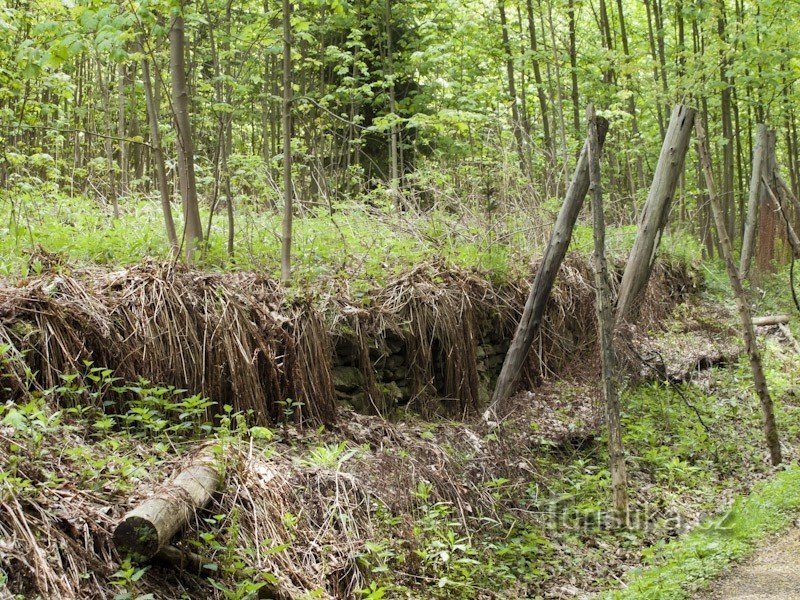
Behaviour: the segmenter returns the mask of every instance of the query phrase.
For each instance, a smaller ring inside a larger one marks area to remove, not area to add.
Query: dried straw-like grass
[[[110,273],[91,271],[75,276],[47,274],[20,287],[0,287],[0,342],[8,345],[10,355],[24,358],[24,364],[14,360],[8,379],[18,395],[28,387],[25,363],[39,386],[47,389],[59,384],[61,374],[85,372],[85,361],[111,368],[116,376],[133,382],[142,377],[154,383],[173,385],[214,399],[218,410],[227,403],[236,411],[251,412],[258,422],[274,421],[288,416],[330,423],[336,415],[330,375],[331,341],[321,317],[308,305],[288,304],[276,283],[253,275],[209,275],[154,265],[145,265]]]
[[[203,562],[220,565],[212,580],[156,562],[136,584],[136,594],[152,594],[157,598],[204,597],[211,599],[226,597],[224,590],[249,582],[263,582],[266,574],[275,578],[278,598],[296,598],[308,594],[329,600],[356,598],[372,576],[363,561],[368,544],[392,537],[411,558],[418,543],[411,524],[431,503],[448,502],[462,529],[474,536],[503,510],[486,482],[505,477],[513,486],[528,486],[535,471],[520,447],[537,445],[546,432],[533,433],[528,424],[535,414],[533,408],[522,408],[497,442],[487,442],[485,423],[441,425],[432,434],[426,423],[392,424],[380,418],[346,412],[335,430],[321,433],[287,424],[276,432],[284,440],[268,443],[242,438],[218,440],[225,463],[225,478],[220,491],[173,543],[202,557]],[[110,434],[111,446],[93,442],[80,435],[81,426],[46,429],[38,442],[10,427],[0,428],[0,463],[14,466],[9,477],[0,483],[0,573],[8,577],[8,592],[31,598],[111,598],[123,590],[116,581],[121,559],[112,545],[112,531],[122,516],[184,467],[193,447],[142,441],[123,435]],[[396,578],[413,588],[426,584],[419,565],[407,561]],[[313,460],[313,449],[343,443],[345,449],[333,462]],[[422,498],[414,492],[423,483],[430,486],[430,497]],[[88,474],[87,463],[100,471]]]
[[[84,372],[85,361],[114,370],[115,376],[134,382],[140,378],[197,392],[215,401],[217,412],[225,405],[251,414],[262,423],[286,419],[330,424],[335,418],[335,393],[331,370],[337,362],[333,336],[347,336],[357,349],[356,364],[362,373],[366,411],[388,416],[394,408],[375,372],[375,363],[385,353],[388,341],[400,343],[409,372],[409,407],[428,415],[443,410],[451,416],[475,412],[481,401],[482,385],[476,357],[478,345],[492,344],[499,349],[511,339],[527,293],[527,281],[494,285],[482,274],[451,269],[439,264],[423,264],[378,290],[357,305],[347,297],[289,301],[279,284],[254,274],[204,274],[150,263],[115,272],[92,270],[73,274],[47,273],[16,287],[0,286],[0,342],[14,361],[9,359],[2,385],[19,395],[33,383],[42,389],[59,385],[62,374]],[[529,387],[553,376],[597,375],[596,331],[591,273],[586,262],[572,257],[563,264],[545,313],[540,335],[532,348],[521,383]],[[658,261],[641,309],[643,327],[652,327],[694,284],[684,263]]]

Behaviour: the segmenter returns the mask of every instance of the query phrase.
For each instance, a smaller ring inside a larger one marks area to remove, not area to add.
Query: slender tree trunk
[[[627,479],[620,416],[619,398],[615,374],[616,362],[613,346],[615,323],[607,263],[605,253],[605,225],[599,160],[600,150],[596,118],[594,109],[591,105],[587,110],[588,123],[589,175],[592,206],[594,241],[593,265],[596,294],[596,307],[601,353],[602,372],[607,424],[609,431],[608,445],[612,480],[612,499],[616,516],[620,524],[627,523],[628,506]]]
[[[538,45],[536,33],[535,17],[533,11],[532,0],[526,0],[527,15],[531,50],[532,56],[532,64],[542,122],[544,144],[548,151],[552,154],[554,150],[551,137],[548,115],[548,104],[543,83],[539,61],[538,50]]]
[[[653,23],[651,4],[651,0],[645,0],[644,2],[646,9],[648,29],[648,38],[653,68],[653,81],[657,84],[659,80],[658,57],[656,46]],[[665,135],[664,114],[660,100],[656,104],[659,127],[660,134],[663,139]]]
[[[128,148],[125,138],[127,134],[126,107],[126,66],[120,62],[117,66],[118,92],[118,115],[117,132],[119,152],[120,174],[120,195],[124,196],[128,193],[129,183],[128,179],[129,171],[129,165]]]
[[[573,110],[573,125],[577,136],[580,132],[580,119],[579,96],[577,69],[576,32],[575,11],[574,0],[568,0],[568,19],[569,41],[569,54],[571,82],[571,95]]]
[[[766,441],[772,464],[777,466],[782,460],[781,448],[774,414],[773,403],[769,393],[756,340],[755,332],[748,302],[738,271],[734,262],[731,242],[727,234],[724,212],[717,194],[712,172],[711,162],[707,147],[705,132],[699,120],[695,122],[697,136],[697,147],[704,173],[721,248],[736,302],[743,329],[742,331],[754,381],[754,385],[760,401]]]
[[[110,101],[110,87],[111,77],[106,80],[103,75],[103,66],[98,58],[97,64],[98,72],[98,84],[100,85],[104,116],[104,124],[105,135],[103,142],[108,170],[109,186],[109,196],[111,201],[114,219],[119,218],[120,214],[119,210],[116,171],[112,140],[109,136],[113,134],[113,128],[111,124],[112,115]]]
[[[547,0],[549,32],[555,75],[559,109],[559,130],[561,147],[564,177],[565,181],[568,173],[569,151],[567,143],[564,110],[564,102],[562,81],[561,77],[560,58],[558,54],[558,48],[555,30],[556,29],[553,14],[553,0]]]
[[[736,209],[734,195],[734,147],[731,98],[732,90],[732,84],[728,75],[729,62],[726,56],[727,37],[726,26],[725,0],[719,0],[718,5],[720,11],[717,18],[717,31],[721,45],[719,57],[720,80],[723,86],[720,98],[720,104],[722,127],[722,133],[724,142],[723,151],[723,172],[721,201],[725,212],[727,228],[729,237],[733,237],[735,233],[735,219]]]
[[[159,108],[155,102],[152,85],[148,58],[142,58],[142,73],[148,119],[150,127],[150,134],[157,185],[159,191],[167,236],[173,255],[177,255],[179,248],[179,243],[171,209],[169,186],[167,180],[166,171],[159,127]]]
[[[499,0],[498,4],[502,33],[502,40],[503,50],[505,57],[508,85],[509,97],[511,102],[512,120],[512,128],[517,147],[521,172],[526,176],[529,176],[529,171],[525,159],[527,154],[525,150],[525,143],[519,110],[515,79],[513,56],[509,38],[508,28],[505,7],[505,0]]]
[[[196,185],[194,165],[194,151],[189,112],[189,95],[184,59],[186,47],[183,15],[179,14],[174,20],[169,34],[170,44],[170,67],[172,83],[172,103],[177,135],[179,180],[184,212],[184,241],[186,263],[191,264],[193,260],[195,249],[203,239]]]
[[[387,69],[387,73],[389,80],[389,88],[388,92],[389,102],[389,110],[392,120],[390,132],[390,189],[394,201],[399,202],[400,174],[398,152],[398,132],[396,123],[394,122],[396,117],[396,89],[394,79],[392,24],[392,0],[385,0],[385,18],[387,54],[386,53]]]
[[[603,82],[607,85],[615,84],[615,74],[612,57],[613,51],[613,44],[609,19],[608,12],[605,0],[599,0],[599,25],[601,37],[603,41],[603,46],[606,51],[606,61],[604,61],[603,74]]]
[[[292,151],[291,147],[292,135],[292,123],[291,106],[292,102],[291,19],[291,0],[282,0],[283,60],[283,91],[282,114],[283,142],[283,168],[284,206],[282,228],[281,266],[281,277],[283,282],[288,282],[291,277],[291,253],[293,206],[292,166]]]
[[[763,124],[757,124],[756,142],[753,154],[752,169],[749,192],[748,208],[745,223],[739,269],[742,279],[748,278],[752,256],[754,251],[758,219],[758,214],[762,175],[765,158],[765,152],[767,144],[767,127]]]

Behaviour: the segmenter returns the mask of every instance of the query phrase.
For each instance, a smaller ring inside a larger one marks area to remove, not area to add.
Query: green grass
[[[347,204],[334,207],[308,210],[294,221],[293,252],[295,283],[300,286],[317,284],[322,280],[340,279],[355,283],[356,288],[379,285],[414,266],[429,261],[438,261],[448,266],[483,270],[503,281],[513,270],[526,268],[529,262],[520,256],[534,256],[540,241],[524,215],[509,215],[490,223],[470,214],[457,215],[444,211],[433,211],[420,215],[398,212],[393,207]],[[71,264],[125,266],[147,259],[166,260],[169,254],[160,208],[154,200],[128,198],[123,202],[120,219],[111,219],[108,209],[84,197],[55,196],[50,198],[30,197],[20,201],[0,200],[0,275],[24,276],[38,267],[28,258],[35,248],[64,256]],[[211,234],[197,267],[209,270],[257,270],[277,276],[280,272],[281,214],[246,204],[237,208],[235,224],[235,257],[229,257],[226,251],[227,225],[224,213],[215,215],[212,221]],[[205,231],[210,213],[204,209],[201,214]],[[182,225],[179,218],[176,224],[180,232]]]
[[[704,523],[683,537],[665,544],[656,545],[648,553],[648,561],[654,565],[650,568],[635,571],[626,589],[608,593],[603,597],[612,600],[638,599],[678,600],[691,597],[692,592],[700,589],[734,560],[742,557],[752,550],[759,541],[788,527],[800,511],[800,467],[795,465],[754,487],[750,495],[738,498],[728,511]]]
[[[539,256],[549,235],[553,216],[543,208],[491,213],[437,209],[418,214],[399,211],[392,205],[377,201],[367,204],[349,203],[306,209],[293,221],[293,284],[301,288],[326,288],[332,280],[355,296],[381,286],[396,276],[428,261],[450,267],[481,270],[496,282],[515,281],[529,274],[530,262]],[[88,197],[32,190],[13,197],[0,195],[0,277],[26,277],[43,267],[32,254],[38,249],[62,256],[69,265],[122,267],[146,260],[167,261],[169,254],[160,207],[156,199],[134,196],[121,200],[121,217],[113,219],[109,208]],[[276,277],[280,274],[281,214],[261,206],[243,203],[235,208],[235,256],[229,257],[226,252],[227,226],[224,210],[213,216],[210,236],[195,267],[207,270],[256,270]],[[607,245],[610,258],[625,258],[635,236],[635,227],[608,228]],[[699,255],[697,244],[680,234],[664,239],[664,252],[692,260]],[[588,258],[593,250],[591,226],[579,222],[574,232],[571,251]],[[182,227],[178,205],[173,208],[179,235]],[[210,214],[205,208],[200,212],[205,232]]]

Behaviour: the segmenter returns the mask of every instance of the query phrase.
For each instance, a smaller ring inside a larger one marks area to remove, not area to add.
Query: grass
[[[480,217],[466,213],[459,215],[436,210],[420,215],[397,212],[393,207],[349,204],[328,208],[307,210],[294,222],[293,249],[295,284],[306,286],[323,279],[354,279],[362,285],[380,285],[409,267],[436,259],[454,266],[487,271],[502,279],[517,265],[523,268],[529,263],[517,259],[522,255],[532,256],[539,244],[538,233],[522,215],[511,215],[488,223]],[[73,264],[123,266],[147,259],[166,260],[169,255],[159,206],[150,199],[126,199],[118,220],[111,219],[107,209],[84,197],[55,196],[14,203],[0,200],[0,273],[8,276],[28,274],[28,254],[37,248],[64,256]],[[229,257],[226,252],[227,226],[224,214],[215,215],[204,254],[197,267],[210,270],[255,270],[280,275],[280,213],[250,205],[238,207],[235,225],[235,257]],[[202,211],[204,226],[208,223],[209,213]]]
[[[482,270],[498,283],[527,276],[531,260],[538,257],[548,237],[553,215],[531,209],[492,213],[435,209],[420,214],[399,211],[392,205],[376,201],[370,204],[349,203],[306,209],[294,220],[293,243],[294,284],[301,288],[321,288],[331,281],[348,287],[353,295],[381,286],[399,274],[427,261],[437,261],[453,267]],[[78,266],[104,265],[112,268],[134,264],[143,260],[165,261],[169,256],[160,207],[155,199],[135,195],[122,201],[120,219],[112,219],[109,208],[83,196],[30,193],[19,196],[0,196],[0,276],[24,277],[43,268],[32,253],[40,249],[63,257],[69,263]],[[227,226],[224,213],[217,214],[212,218],[211,234],[197,267],[207,270],[255,270],[280,276],[280,213],[251,204],[238,205],[235,220],[235,256],[229,257],[226,252]],[[624,258],[635,236],[635,227],[609,228],[607,243],[610,257]],[[592,250],[591,226],[579,223],[573,236],[572,251],[588,256]],[[667,252],[698,256],[696,243],[687,243],[685,236],[678,235],[664,239]],[[200,212],[205,229],[210,215],[205,208]],[[178,209],[174,209],[179,233],[182,227]]]
[[[680,539],[664,544],[658,544],[647,552],[647,560],[655,566],[634,572],[626,589],[609,593],[604,596],[607,600],[637,599],[680,600],[687,598],[703,587],[732,561],[743,557],[765,538],[787,528],[800,511],[800,467],[793,465],[768,480],[756,485],[749,495],[737,498],[729,510],[705,522]]]

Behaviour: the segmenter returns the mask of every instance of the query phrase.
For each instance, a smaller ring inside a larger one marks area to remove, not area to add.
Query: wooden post
[[[197,454],[187,468],[183,470],[159,492],[152,496],[125,515],[115,529],[113,537],[114,543],[120,554],[129,556],[137,562],[144,562],[153,558],[168,544],[181,527],[187,523],[196,510],[206,505],[222,481],[222,474],[215,455],[209,448]]]
[[[617,321],[623,321],[631,316],[648,281],[661,233],[666,223],[671,202],[679,179],[690,140],[695,111],[687,106],[679,104],[674,108],[664,140],[649,194],[640,218],[637,234],[623,276],[619,293],[617,312]]]
[[[751,313],[738,271],[734,262],[732,248],[725,224],[723,209],[718,198],[711,168],[711,161],[706,144],[705,133],[701,121],[697,120],[695,124],[697,135],[697,148],[706,182],[721,249],[741,320],[745,345],[753,375],[754,385],[761,404],[765,435],[771,459],[773,465],[781,464],[782,458],[779,438],[775,420],[772,400],[769,393],[757,344]]]
[[[571,182],[555,223],[552,233],[528,296],[521,319],[518,325],[502,367],[493,395],[490,410],[494,411],[512,394],[519,380],[521,370],[540,325],[542,316],[555,279],[570,242],[573,229],[589,187],[588,140],[583,147]],[[602,147],[609,124],[605,119],[597,118],[598,144]]]
[[[587,108],[588,128],[589,168],[590,189],[592,200],[594,243],[593,263],[596,294],[596,309],[601,350],[602,374],[607,424],[609,431],[608,445],[610,468],[612,480],[612,496],[615,515],[619,524],[627,524],[628,510],[627,477],[620,419],[619,400],[615,376],[616,361],[613,346],[615,320],[605,250],[605,230],[599,158],[600,151],[597,136],[597,125],[594,109],[591,105]]]
[[[749,274],[749,269],[755,246],[755,236],[757,228],[760,191],[767,144],[767,127],[763,124],[757,124],[756,141],[753,156],[747,214],[745,222],[739,270],[742,278],[746,279]]]

